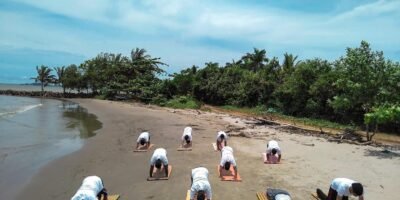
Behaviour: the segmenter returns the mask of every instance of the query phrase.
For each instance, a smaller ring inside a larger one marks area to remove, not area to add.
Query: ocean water
[[[48,99],[8,96],[0,95],[0,189],[1,199],[13,199],[36,172],[44,165],[55,159],[73,152],[81,148],[84,143],[85,138],[91,137],[95,135],[95,131],[101,128],[101,124],[95,115],[89,113],[77,104],[67,101]]]
[[[41,91],[41,86],[39,85],[30,85],[14,84],[10,84],[0,83],[0,90],[7,90],[24,91]],[[61,86],[47,86],[43,89],[46,91],[57,92],[63,92],[63,90]],[[69,91],[68,89],[67,91]],[[73,90],[72,92],[74,92]]]

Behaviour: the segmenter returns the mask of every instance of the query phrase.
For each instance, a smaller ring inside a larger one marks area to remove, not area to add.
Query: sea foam
[[[34,105],[29,105],[20,107],[15,110],[11,111],[0,112],[0,117],[11,116],[25,112],[35,108],[38,107],[42,106],[42,104],[36,104]]]

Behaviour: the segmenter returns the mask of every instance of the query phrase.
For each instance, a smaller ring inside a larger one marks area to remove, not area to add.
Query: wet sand
[[[133,199],[185,199],[186,192],[190,185],[190,169],[200,166],[207,167],[210,172],[209,177],[213,192],[213,199],[256,199],[256,191],[265,191],[266,187],[272,187],[286,189],[290,192],[294,199],[305,200],[311,199],[309,194],[319,187],[326,191],[332,179],[336,177],[348,177],[363,183],[366,191],[365,199],[377,199],[394,200],[398,198],[397,191],[400,186],[400,159],[399,154],[387,154],[381,153],[382,149],[374,147],[332,143],[320,138],[287,133],[265,128],[268,136],[260,139],[235,137],[231,137],[227,144],[233,147],[243,182],[220,182],[216,168],[220,159],[220,153],[213,150],[211,143],[215,141],[216,131],[225,129],[229,124],[234,125],[240,124],[242,120],[231,117],[227,115],[193,111],[173,111],[169,109],[117,102],[113,102],[90,99],[75,100],[98,117],[103,124],[103,128],[98,131],[96,136],[88,139],[82,149],[74,153],[52,162],[43,168],[30,182],[17,199],[69,199],[76,191],[80,185],[83,178],[89,175],[98,175],[102,178],[110,194],[120,194],[122,200]],[[171,178],[166,181],[146,181],[149,172],[149,162],[152,152],[138,153],[132,152],[137,137],[142,130],[148,130],[151,134],[152,143],[167,150],[169,162],[173,166]],[[275,139],[279,141],[282,148],[283,164],[273,165],[264,165],[261,160],[261,152],[265,151],[266,142],[270,139]],[[175,151],[179,144],[184,127],[189,125],[193,127],[193,136],[194,140],[193,151]]]
[[[20,193],[24,186],[40,168],[55,159],[62,157],[80,149],[83,144],[83,139],[94,135],[93,131],[97,130],[101,128],[101,123],[97,121],[95,116],[89,114],[77,104],[65,101],[25,97],[6,96],[0,95],[0,189],[1,199],[15,199],[15,196]]]

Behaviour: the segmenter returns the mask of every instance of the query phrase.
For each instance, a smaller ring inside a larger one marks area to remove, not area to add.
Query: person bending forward
[[[82,184],[78,190],[75,194],[71,199],[72,200],[96,200],[101,199],[102,195],[103,196],[103,200],[108,200],[108,196],[106,188],[104,186],[102,181],[100,177],[96,176],[88,176],[83,180]]]
[[[279,163],[281,159],[281,150],[279,146],[277,141],[273,140],[272,140],[268,142],[267,147],[266,153],[267,161],[269,162],[273,162],[277,159],[273,159],[272,156],[275,156],[275,158],[277,153],[278,155],[278,157],[277,162]]]
[[[328,194],[328,196],[327,196],[319,189],[317,189],[317,194],[319,198],[329,200],[348,200],[350,195],[356,196],[360,200],[364,200],[363,195],[363,188],[362,184],[353,180],[346,178],[335,178],[331,183]]]
[[[137,144],[136,149],[140,148],[139,147],[139,143],[141,146],[145,146],[145,148],[148,148],[150,145],[150,136],[148,132],[142,132],[139,136],[137,140]]]
[[[157,148],[154,152],[151,158],[150,163],[150,177],[153,177],[153,171],[155,166],[157,169],[161,169],[162,165],[163,165],[165,172],[165,177],[168,177],[168,164],[167,153],[165,149],[163,148]]]
[[[194,200],[195,196],[198,197],[195,199],[200,200],[205,200],[203,199],[211,200],[212,198],[212,193],[210,184],[208,180],[208,170],[203,167],[200,167],[192,169],[191,176],[190,200]]]
[[[221,150],[224,146],[227,146],[227,141],[228,137],[226,133],[223,131],[219,131],[217,134],[216,144],[217,146],[217,150]]]
[[[184,146],[186,142],[186,146],[187,145],[192,145],[192,128],[190,127],[186,127],[184,130],[182,137],[182,146]]]
[[[226,146],[222,148],[221,155],[221,159],[219,169],[220,176],[222,176],[222,171],[223,169],[227,170],[230,170],[231,165],[233,165],[234,171],[235,173],[234,178],[237,179],[237,167],[233,153],[233,149],[230,147],[228,146]]]

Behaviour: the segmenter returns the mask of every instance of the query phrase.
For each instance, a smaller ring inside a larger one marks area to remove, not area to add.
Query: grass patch
[[[249,114],[262,115],[267,113],[267,112],[266,108],[262,106],[252,107],[253,108],[245,107],[239,107],[228,105],[227,105],[219,107],[225,110],[233,111],[238,112]]]
[[[105,100],[106,99],[105,95],[97,95],[93,98],[100,100]]]
[[[165,105],[167,107],[169,107],[179,109],[199,109],[201,106],[201,104],[197,101],[191,97],[185,96],[178,96],[180,97],[175,97],[172,99],[167,101]]]
[[[259,106],[251,108],[245,107],[239,107],[227,105],[219,107],[221,108],[228,111],[233,111],[242,113],[263,116],[267,116],[280,119],[281,120],[288,121],[295,124],[299,124],[311,126],[324,128],[341,129],[355,129],[355,127],[354,126],[342,124],[321,119],[317,119],[301,117],[295,117],[282,114],[278,112],[273,109],[264,107],[265,106]]]
[[[317,119],[301,117],[297,117],[289,116],[277,113],[274,113],[273,115],[289,121],[294,122],[298,124],[302,124],[312,126],[324,128],[343,129],[355,129],[355,127],[350,125],[342,124],[321,119]]]

